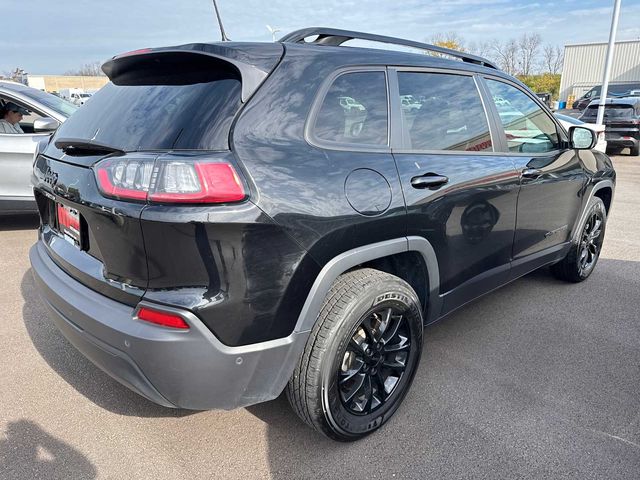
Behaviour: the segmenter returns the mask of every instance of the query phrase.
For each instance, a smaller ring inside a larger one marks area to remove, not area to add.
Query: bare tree
[[[548,44],[543,47],[543,67],[548,73],[557,74],[561,72],[563,64],[564,57],[564,53],[563,49],[559,46],[555,46]]]
[[[64,73],[67,75],[94,76],[103,76],[104,74],[101,69],[101,62],[97,61],[85,64],[80,68],[76,70],[71,70]]]
[[[477,41],[479,42],[471,41],[467,46],[467,50],[468,52],[482,57],[489,58],[493,57],[495,52],[493,51],[491,43],[487,41]]]
[[[518,43],[515,39],[510,39],[503,43],[498,40],[493,40],[491,44],[491,48],[495,55],[501,69],[510,75],[514,75],[518,73],[518,61],[520,50]]]
[[[534,73],[535,65],[541,43],[541,37],[538,33],[530,34],[524,33],[517,42],[518,50],[519,48],[518,57],[518,61],[519,73],[527,76]]]

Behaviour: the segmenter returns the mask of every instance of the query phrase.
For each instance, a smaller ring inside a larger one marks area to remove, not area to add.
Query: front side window
[[[398,72],[399,91],[402,108],[402,116],[405,141],[410,142],[409,149],[416,150],[473,151],[493,151],[492,143],[486,115],[473,77],[450,74],[411,72]]]
[[[531,153],[543,153],[558,149],[560,143],[556,125],[538,104],[522,91],[508,84],[499,81],[488,79],[487,83],[506,135],[507,144],[510,152]]]
[[[0,106],[10,102],[14,103],[27,110],[28,114],[24,115],[20,122],[20,126],[24,133],[34,133],[33,123],[38,119],[43,118],[43,115],[38,112],[34,111],[31,107],[18,100],[8,97],[0,96]]]
[[[313,136],[324,142],[347,144],[355,144],[365,146],[386,146],[388,142],[388,119],[387,94],[385,73],[381,71],[372,72],[354,72],[341,75],[332,84],[324,98],[313,127]]]

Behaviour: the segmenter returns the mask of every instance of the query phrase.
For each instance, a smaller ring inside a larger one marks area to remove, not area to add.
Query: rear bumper
[[[51,260],[43,243],[40,241],[30,249],[30,258],[36,283],[58,328],[79,351],[100,368],[127,387],[154,402],[169,407],[200,410],[213,408],[230,409],[253,404],[276,398],[283,390],[304,347],[308,333],[293,333],[285,338],[239,347],[230,347],[222,344],[198,318],[186,311],[181,313],[190,326],[189,331],[180,331],[157,326],[133,319],[134,308],[115,301],[84,286],[69,276]]]
[[[607,146],[612,147],[633,147],[638,144],[639,140],[637,139],[631,139],[611,138],[607,138]]]

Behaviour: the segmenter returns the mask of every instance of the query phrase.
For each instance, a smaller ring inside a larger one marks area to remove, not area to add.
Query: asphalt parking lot
[[[336,444],[314,433],[297,419],[283,397],[265,404],[229,412],[194,412],[169,410],[153,404],[126,389],[84,359],[51,324],[33,283],[27,253],[36,238],[34,218],[0,219],[0,267],[3,273],[0,357],[0,479],[173,478],[333,478],[471,478],[508,478],[640,479],[640,163],[640,157],[614,156],[619,181],[601,258],[593,276],[584,284],[568,285],[553,279],[547,271],[535,272],[461,309],[425,332],[425,352],[413,386],[401,409],[382,431],[354,444]]]

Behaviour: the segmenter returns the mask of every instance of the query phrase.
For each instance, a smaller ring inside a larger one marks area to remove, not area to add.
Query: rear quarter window
[[[311,131],[311,135],[314,140],[322,144],[341,144],[371,147],[388,146],[388,106],[386,82],[386,77],[384,71],[345,72],[336,78],[324,96],[320,107],[315,117]]]

